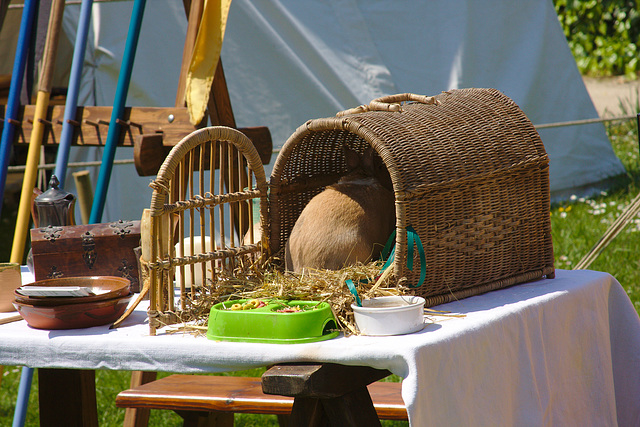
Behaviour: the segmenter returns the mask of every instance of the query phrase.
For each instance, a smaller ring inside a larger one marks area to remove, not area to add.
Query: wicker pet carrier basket
[[[270,182],[270,247],[273,254],[281,256],[287,239],[299,215],[309,200],[347,171],[341,148],[344,143],[362,153],[367,146],[373,147],[382,158],[391,176],[396,202],[396,233],[394,271],[396,278],[406,277],[415,294],[424,297],[430,306],[531,280],[554,277],[554,264],[549,211],[550,206],[548,160],[542,141],[530,121],[511,99],[495,89],[462,89],[449,91],[433,97],[404,94],[377,99],[368,105],[338,113],[337,117],[312,120],[299,127],[284,145],[276,161]],[[408,251],[407,227],[416,232],[424,248],[424,279],[420,279],[419,251]],[[413,252],[415,258],[412,271],[407,268],[407,254]]]

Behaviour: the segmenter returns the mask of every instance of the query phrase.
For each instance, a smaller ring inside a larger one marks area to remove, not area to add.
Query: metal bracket
[[[122,275],[122,276],[130,281],[132,287],[133,287],[137,286],[138,282],[138,280],[131,274],[134,270],[133,266],[127,262],[125,258],[121,259],[121,265],[118,269],[118,270]]]
[[[63,228],[61,227],[49,225],[49,226],[40,229],[40,231],[44,234],[44,238],[48,240],[52,243],[56,241],[61,235],[62,230],[63,232]]]
[[[82,243],[83,253],[82,257],[84,261],[86,266],[91,270],[97,258],[97,254],[95,250],[95,242],[94,235],[88,231],[82,235]]]
[[[60,278],[64,276],[64,274],[63,272],[58,270],[57,266],[53,265],[50,270],[46,277],[48,278],[46,279],[53,279]]]
[[[121,239],[124,239],[126,235],[131,233],[131,228],[133,227],[133,223],[132,221],[128,221],[118,220],[118,221],[110,224],[109,226],[114,229],[114,233],[118,235]]]

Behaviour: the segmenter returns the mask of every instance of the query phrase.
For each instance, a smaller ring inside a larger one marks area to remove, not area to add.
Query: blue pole
[[[100,169],[90,216],[89,223],[99,223],[101,220],[114,159],[116,146],[120,137],[121,127],[117,120],[122,118],[136,51],[143,15],[146,0],[136,0],[134,4],[124,53],[116,91],[114,103]]]
[[[39,1],[37,0],[26,0],[24,6],[18,39],[8,98],[0,143],[0,200],[4,200],[4,193],[11,148],[14,139],[16,126],[12,123],[18,116],[20,96],[26,63],[27,58],[30,46],[33,26]],[[2,209],[2,204],[0,204],[0,214]]]
[[[14,415],[12,427],[23,427],[25,423],[34,369],[27,367],[23,367],[20,382]],[[82,51],[80,58],[80,71],[75,71],[80,75],[82,63],[84,59],[84,47],[86,44],[86,32],[85,34],[82,50],[78,48],[80,42],[76,38],[76,49],[74,53],[71,76],[74,75],[74,68],[76,68],[77,54],[78,49]],[[75,108],[77,101],[78,84],[73,89],[73,112],[71,118],[75,118]],[[67,105],[64,118],[67,119],[67,111],[69,104],[69,95],[71,92],[71,82],[68,94]],[[62,131],[63,138],[65,133],[65,127],[71,127],[66,119]],[[66,156],[64,162],[65,169],[68,158],[68,148],[66,148]],[[83,0],[80,23],[82,23],[82,11],[87,1]],[[60,180],[63,183],[64,174],[62,174]],[[68,136],[68,144],[70,144],[71,136]],[[91,5],[91,0],[87,2]],[[86,30],[88,33],[88,24]],[[71,81],[73,82],[73,77],[71,77]],[[58,168],[55,172],[58,173]],[[58,152],[60,154],[60,147]],[[88,9],[90,11],[90,7]]]
[[[90,23],[93,0],[82,0],[73,56],[68,87],[63,123],[62,131],[58,148],[56,160],[55,174],[58,179],[60,184],[60,188],[63,188],[65,180],[70,148],[74,132],[74,127],[71,123],[75,118],[77,111],[78,95],[81,81],[83,65]]]
[[[34,369],[27,367],[23,367],[21,377],[14,416],[12,427],[20,427],[24,426],[26,417],[29,397]]]

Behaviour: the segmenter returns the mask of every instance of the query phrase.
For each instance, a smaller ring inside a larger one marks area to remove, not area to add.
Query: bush
[[[638,10],[640,0],[554,0],[555,9],[581,74],[600,76],[623,75],[631,79],[636,79],[640,70],[638,59],[640,40],[640,14]]]

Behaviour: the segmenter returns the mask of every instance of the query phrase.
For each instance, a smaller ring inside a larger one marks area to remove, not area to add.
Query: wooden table
[[[609,274],[586,271],[559,271],[555,278],[521,285],[447,304],[437,308],[464,314],[462,318],[439,318],[416,334],[391,337],[341,337],[323,342],[291,345],[217,342],[190,335],[172,334],[149,336],[145,308],[141,305],[117,331],[103,327],[66,331],[47,331],[31,329],[23,321],[0,325],[0,364],[40,368],[42,426],[46,425],[49,408],[59,414],[63,389],[71,414],[87,408],[82,424],[90,425],[95,396],[90,392],[92,370],[99,369],[197,373],[230,371],[288,363],[343,364],[340,382],[331,386],[338,389],[357,377],[357,370],[372,368],[373,377],[391,372],[403,377],[402,392],[411,425],[424,425],[634,425],[640,416],[640,319],[621,286]],[[82,400],[73,402],[67,399],[71,389],[83,390]]]
[[[263,375],[263,390],[268,393],[295,397],[290,420],[292,426],[330,425],[372,427],[380,424],[366,385],[392,374],[388,371],[364,366],[348,366],[330,363],[324,364],[276,364]],[[38,368],[40,426],[98,426],[98,422],[94,370],[56,369]]]

